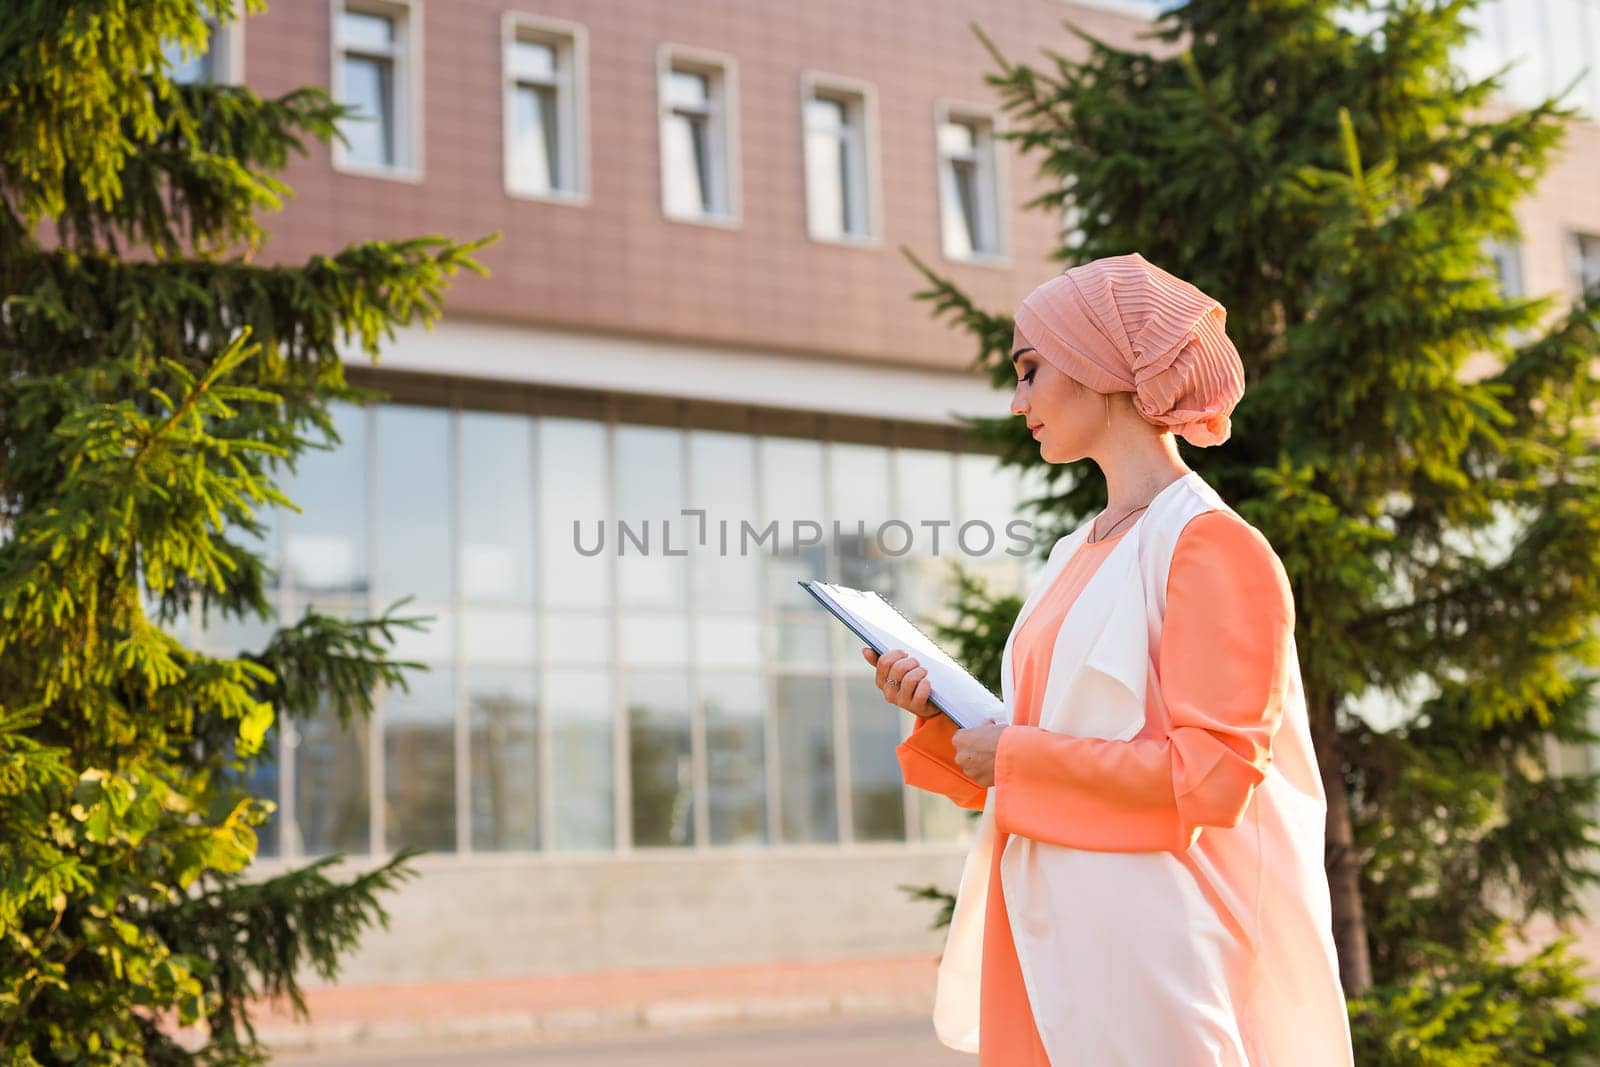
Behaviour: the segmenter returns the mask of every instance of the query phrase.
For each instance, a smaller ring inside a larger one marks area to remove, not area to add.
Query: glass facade
[[[426,617],[425,631],[398,630],[393,656],[425,665],[377,698],[377,713],[343,727],[330,709],[274,730],[277,760],[257,770],[251,785],[280,804],[261,854],[382,853],[407,844],[438,852],[575,852],[955,840],[967,823],[953,806],[904,787],[893,752],[912,718],[882,701],[854,640],[795,583],[813,577],[881,591],[918,622],[948,621],[955,563],[978,573],[997,591],[1019,592],[1036,566],[1029,528],[1007,532],[1030,488],[988,456],[731,432],[390,403],[336,409],[337,446],[306,453],[282,487],[304,512],[274,514],[266,542],[279,618],[294,619],[308,606],[342,617],[375,615],[407,596],[403,614]],[[223,625],[213,618],[198,639],[211,652],[261,647],[273,624]]]

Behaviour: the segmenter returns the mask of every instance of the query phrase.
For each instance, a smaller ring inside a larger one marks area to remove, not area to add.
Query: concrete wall
[[[376,984],[787,961],[878,957],[940,952],[944,934],[930,929],[938,908],[933,902],[913,900],[897,886],[934,884],[953,891],[966,848],[952,845],[718,851],[583,858],[523,855],[422,857],[416,862],[423,874],[383,898],[392,920],[389,929],[369,931],[343,965],[341,983]],[[255,873],[267,877],[283,865],[262,862]],[[348,876],[360,867],[353,862],[338,872]]]

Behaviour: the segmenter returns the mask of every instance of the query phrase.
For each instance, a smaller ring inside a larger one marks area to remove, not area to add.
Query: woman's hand
[[[866,661],[877,668],[875,683],[883,694],[886,701],[925,719],[940,715],[940,711],[929,703],[930,685],[927,680],[927,671],[903,649],[891,649],[880,657],[872,648],[862,648]]]
[[[959,730],[952,735],[956,763],[967,777],[982,787],[992,787],[995,783],[995,759],[1000,735],[1007,725],[1003,723],[991,723]]]

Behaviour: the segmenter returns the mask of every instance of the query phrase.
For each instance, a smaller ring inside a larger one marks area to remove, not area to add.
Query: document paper
[[[879,654],[897,648],[906,650],[926,671],[929,684],[929,702],[963,728],[981,725],[993,720],[1008,721],[1003,702],[963,668],[879,594],[812,580],[800,580],[800,584],[827,609]]]

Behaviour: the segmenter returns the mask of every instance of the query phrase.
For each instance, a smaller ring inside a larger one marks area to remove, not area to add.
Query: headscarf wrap
[[[1225,333],[1225,307],[1193,286],[1133,253],[1098,259],[1070,269],[1040,285],[1022,301],[1015,315],[1016,347],[1031,346],[1051,365],[1100,394],[1132,392],[1136,410],[1148,421],[1171,430],[1198,447],[1224,443],[1232,433],[1229,415],[1245,391],[1244,371],[1238,352]]]

